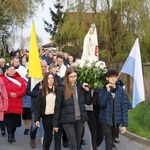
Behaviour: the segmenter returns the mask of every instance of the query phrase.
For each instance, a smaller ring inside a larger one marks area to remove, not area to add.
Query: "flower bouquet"
[[[107,71],[106,67],[105,62],[101,61],[95,61],[91,62],[89,61],[77,60],[75,64],[75,67],[77,71],[77,75],[78,75],[77,81],[82,84],[83,83],[85,82],[88,83],[91,88],[102,88],[106,82],[107,82],[105,78],[105,74]]]

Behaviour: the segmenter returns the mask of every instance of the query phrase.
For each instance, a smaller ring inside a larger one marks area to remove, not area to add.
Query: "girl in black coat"
[[[46,73],[43,82],[43,88],[44,89],[40,90],[37,100],[37,102],[35,114],[35,118],[36,126],[39,127],[40,125],[40,119],[42,116],[42,120],[44,131],[44,135],[43,150],[49,150],[50,145],[52,140],[53,134],[53,128],[52,123],[54,111],[56,94],[56,83],[54,75],[51,73]],[[60,150],[61,148],[61,128],[58,132],[54,132],[54,139],[55,143],[54,146],[54,150]]]
[[[65,86],[58,88],[56,95],[56,102],[55,106],[53,123],[54,127],[53,129],[57,132],[59,128],[59,123],[63,124],[63,127],[67,135],[70,150],[78,150],[80,149],[80,145],[82,134],[84,123],[88,118],[85,106],[85,104],[89,105],[91,100],[91,91],[90,91],[87,83],[83,83],[83,85],[76,83],[77,78],[77,74],[75,69],[73,67],[69,67],[66,71],[64,79],[65,85]]]

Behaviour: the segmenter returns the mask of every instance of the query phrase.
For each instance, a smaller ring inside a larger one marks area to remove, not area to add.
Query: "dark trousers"
[[[63,130],[62,135],[63,143],[68,142],[67,136],[64,129]]]
[[[49,150],[52,140],[53,136],[53,128],[52,123],[53,119],[53,115],[46,115],[42,120],[44,131],[44,139],[43,148],[45,148],[45,150]],[[54,132],[54,150],[61,150],[61,140],[62,126],[60,127],[59,128],[58,132]]]
[[[115,138],[119,138],[119,125],[116,125],[115,132],[115,136],[114,134]]]
[[[88,119],[88,121],[87,121],[91,135],[92,144],[93,150],[97,150],[97,147],[102,143],[104,135],[103,134],[101,123],[99,121],[99,116],[96,115],[96,113],[95,115],[93,111],[87,111]]]
[[[114,139],[115,135],[114,132],[115,134],[115,126],[109,126],[102,124],[103,131],[105,138],[105,149],[108,150],[113,150]]]
[[[7,130],[8,136],[11,135],[13,135],[14,138],[15,134],[16,128],[11,128],[7,127]]]
[[[15,136],[16,128],[21,126],[21,115],[15,114],[5,114],[5,118],[4,116],[5,119],[6,127],[8,135],[9,138],[10,136],[13,137]]]
[[[5,126],[6,128],[5,120],[1,121],[0,120],[0,125],[1,131],[4,131],[5,133]]]
[[[32,119],[32,123],[30,129],[30,139],[35,140],[36,138],[37,130],[38,128],[35,124],[35,112],[31,112]]]
[[[63,127],[66,133],[69,144],[69,149],[72,150],[76,150],[80,149],[80,144],[82,136],[83,129],[84,123],[82,120],[76,120],[76,122],[74,123],[67,124],[63,124]]]
[[[96,131],[97,135],[96,133],[97,139],[97,146],[98,148],[103,141],[104,137],[104,135],[101,122],[99,120],[99,110],[95,109],[96,110],[93,110],[96,121]]]

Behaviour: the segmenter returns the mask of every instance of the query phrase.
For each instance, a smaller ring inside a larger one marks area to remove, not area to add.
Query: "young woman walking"
[[[35,116],[36,126],[39,127],[40,125],[40,119],[42,116],[42,120],[44,131],[43,149],[44,150],[49,150],[49,146],[50,147],[53,135],[53,128],[52,123],[54,111],[55,103],[56,93],[55,95],[56,89],[56,83],[54,75],[51,73],[46,73],[43,80],[43,86],[42,90],[40,90],[37,100],[36,110],[35,112]],[[58,132],[54,132],[54,139],[55,143],[54,146],[54,150],[60,150],[61,148],[61,128]]]
[[[72,150],[80,150],[80,144],[82,136],[83,126],[84,128],[84,122],[88,119],[87,114],[85,106],[85,104],[89,105],[91,102],[91,92],[89,88],[87,83],[83,83],[83,85],[77,83],[77,74],[76,70],[72,67],[69,67],[66,71],[65,75],[64,80],[65,85],[61,87],[57,90],[56,99],[56,101],[54,113],[54,118],[53,122],[54,128],[53,128],[55,132],[58,132],[59,130],[59,123],[63,124],[63,127],[66,133],[69,144],[69,149]]]

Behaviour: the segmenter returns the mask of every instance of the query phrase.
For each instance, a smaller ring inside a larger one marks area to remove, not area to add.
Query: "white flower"
[[[95,67],[100,67],[100,69],[102,69],[106,68],[106,66],[105,62],[101,61],[97,61],[95,64]]]
[[[100,64],[100,69],[104,69],[106,67],[102,64]]]
[[[104,61],[100,61],[101,64],[105,67],[106,67],[106,65]]]
[[[104,72],[105,73],[108,71],[105,67]]]
[[[75,66],[77,66],[81,68],[83,68],[85,65],[85,61],[80,59],[79,59],[75,62]]]
[[[87,67],[91,67],[91,63],[89,61],[86,65]]]
[[[107,70],[106,67],[105,62],[101,61],[94,61],[90,62],[90,61],[79,60],[76,62],[76,66],[78,77],[78,79],[77,79],[79,83],[87,82],[90,86],[90,87],[95,88],[100,88],[104,86],[102,85],[104,85],[106,81],[105,74]]]
[[[99,67],[100,65],[100,61],[98,61],[95,63],[95,67]]]
[[[79,66],[81,68],[85,67],[84,66],[84,63],[80,63]]]
[[[81,60],[80,59],[76,60],[77,61],[73,64],[76,66],[80,66],[79,65],[81,62]]]

